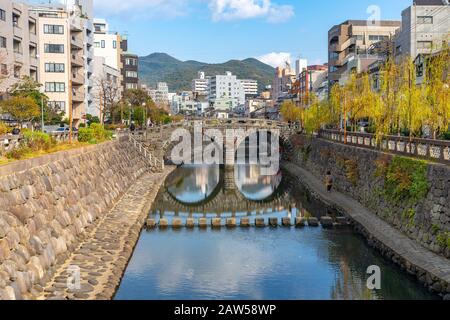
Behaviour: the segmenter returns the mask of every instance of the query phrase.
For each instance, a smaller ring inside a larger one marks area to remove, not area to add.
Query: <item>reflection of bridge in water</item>
[[[260,200],[252,200],[242,192],[242,188],[245,181],[236,183],[236,175],[239,174],[232,169],[228,168],[220,171],[220,176],[217,185],[211,193],[201,200],[193,203],[183,202],[170,192],[167,185],[162,188],[156,198],[153,207],[153,214],[165,214],[172,213],[176,216],[203,216],[214,215],[219,217],[226,216],[236,216],[262,214],[273,212],[279,212],[285,210],[289,212],[294,205],[291,200],[290,193],[291,184],[280,184],[274,187],[274,192],[265,198]]]

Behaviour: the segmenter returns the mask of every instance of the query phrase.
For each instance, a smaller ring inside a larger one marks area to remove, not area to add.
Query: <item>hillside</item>
[[[155,88],[157,82],[168,82],[169,90],[173,92],[185,90],[191,90],[191,85],[192,79],[197,78],[197,71],[203,71],[208,75],[224,74],[226,71],[230,71],[241,79],[252,79],[257,80],[261,91],[266,84],[271,84],[274,72],[274,68],[261,62],[256,59],[251,58],[240,61],[238,60],[233,60],[220,64],[211,64],[194,61],[180,61],[164,53],[154,53],[147,56],[139,58],[139,76],[141,81]]]

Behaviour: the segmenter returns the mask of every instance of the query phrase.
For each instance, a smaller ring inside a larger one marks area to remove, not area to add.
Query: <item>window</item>
[[[132,66],[136,66],[137,64],[137,60],[132,58],[126,58],[125,63],[127,65]]]
[[[6,39],[5,37],[0,36],[0,48],[6,48],[7,44]]]
[[[45,85],[45,91],[48,92],[65,92],[65,83],[63,82],[46,82]]]
[[[45,72],[52,72],[61,73],[65,71],[65,67],[64,63],[45,63]]]
[[[48,101],[48,106],[54,111],[64,111],[65,109],[65,101]]]
[[[418,41],[417,44],[417,48],[420,49],[431,49],[432,47],[432,41]]]
[[[47,34],[64,34],[64,29],[63,25],[52,25],[44,24],[44,33]]]
[[[433,24],[433,17],[431,16],[418,16],[417,19],[417,24]]]
[[[19,20],[20,16],[17,14],[13,13],[12,16],[13,26],[15,27],[19,27]]]
[[[356,35],[355,37],[357,41],[363,41],[364,40],[364,36],[362,35]]]
[[[6,21],[6,14],[5,10],[1,9],[0,10],[0,20]]]
[[[62,44],[44,44],[44,52],[47,53],[64,53],[64,45]]]
[[[379,41],[388,40],[389,38],[389,36],[377,35],[369,35],[369,41]]]
[[[113,40],[113,48],[116,49],[117,47],[117,41],[115,40]]]
[[[126,77],[133,78],[137,78],[138,76],[137,72],[135,71],[126,71]]]
[[[95,48],[99,48],[100,46],[100,42],[94,42],[94,46]]]
[[[137,84],[133,83],[126,83],[126,89],[137,89]]]
[[[339,58],[339,54],[336,52],[330,52],[329,56],[330,60],[335,60]]]
[[[101,40],[101,48],[105,48],[105,40]]]
[[[21,66],[17,65],[15,66],[14,67],[14,77],[16,78],[20,78],[21,68]]]
[[[8,75],[8,71],[7,66],[6,64],[0,64],[0,74],[3,75]]]

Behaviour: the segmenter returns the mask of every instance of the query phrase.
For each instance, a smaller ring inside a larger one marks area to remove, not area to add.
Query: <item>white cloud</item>
[[[274,67],[284,66],[286,62],[292,63],[291,62],[291,54],[286,52],[274,52],[267,54],[255,58],[262,62]]]
[[[188,11],[188,0],[95,0],[94,3],[95,16],[119,16],[125,20],[129,19],[148,18],[159,17],[168,18],[172,18],[186,15]]]
[[[294,16],[294,10],[292,6],[286,5],[278,5],[271,2],[271,0],[209,0],[210,2],[209,7],[212,12],[212,17],[214,21],[227,21],[247,19],[258,18],[265,18],[268,22],[275,23],[283,22],[288,20]]]

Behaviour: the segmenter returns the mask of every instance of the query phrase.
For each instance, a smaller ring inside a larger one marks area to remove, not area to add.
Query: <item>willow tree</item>
[[[333,122],[333,114],[332,110],[331,105],[328,101],[324,100],[325,101],[319,101],[317,97],[313,93],[311,96],[311,103],[309,107],[304,110],[304,123],[305,131],[311,134],[316,132],[324,126],[329,124]]]
[[[449,77],[450,67],[450,50],[448,46],[444,46],[444,48],[437,54],[427,57],[425,61],[426,65],[426,71],[424,74],[425,79],[424,83],[426,94],[425,104],[429,111],[430,116],[427,122],[430,129],[433,133],[433,138],[436,139],[437,135],[442,132],[446,132],[449,128],[450,110],[450,81]]]
[[[292,101],[286,100],[288,101],[284,101],[280,109],[280,112],[284,120],[293,122],[300,121],[302,122],[303,115],[302,114],[302,109],[296,106],[295,105]]]
[[[337,83],[331,87],[329,97],[329,105],[331,109],[330,111],[333,115],[333,119],[337,120],[336,121],[335,123],[337,128],[341,128],[342,115],[341,104],[342,99],[344,91],[343,90]]]
[[[415,65],[411,57],[408,57],[403,60],[399,68],[399,79],[400,85],[398,97],[398,105],[399,125],[400,126],[408,130],[410,139],[421,130],[425,121],[429,116],[429,110],[424,107],[422,103],[425,93],[422,86],[416,85],[416,72]]]

